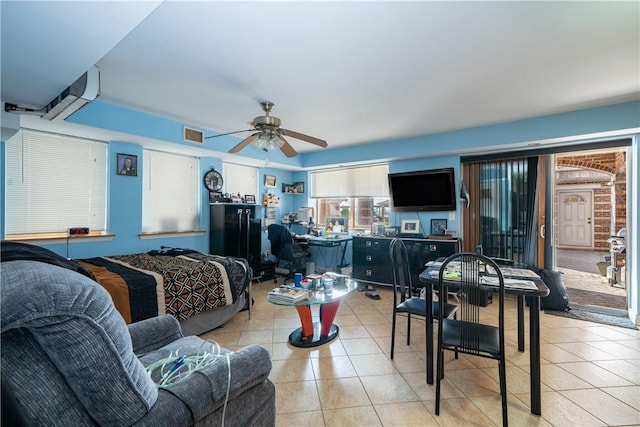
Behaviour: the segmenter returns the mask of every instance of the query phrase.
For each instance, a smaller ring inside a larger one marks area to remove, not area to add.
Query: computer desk
[[[319,248],[318,254],[322,253],[324,249],[339,247],[341,246],[340,263],[336,265],[336,270],[346,266],[345,262],[346,252],[348,244],[352,239],[352,237],[348,235],[341,236],[341,235],[322,237],[318,237],[304,234],[306,235],[294,235],[294,239],[299,243],[304,245],[305,244],[309,247],[315,247]],[[329,267],[333,267],[333,263],[332,265]]]

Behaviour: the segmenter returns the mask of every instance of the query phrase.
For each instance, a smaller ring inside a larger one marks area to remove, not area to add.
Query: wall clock
[[[206,188],[210,191],[216,192],[221,190],[223,185],[223,180],[222,175],[213,168],[205,173],[203,181]]]

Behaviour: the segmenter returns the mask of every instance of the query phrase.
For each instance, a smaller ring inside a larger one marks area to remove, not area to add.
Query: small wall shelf
[[[304,182],[295,182],[291,184],[283,183],[282,186],[282,192],[285,194],[300,194],[300,195],[304,194]]]

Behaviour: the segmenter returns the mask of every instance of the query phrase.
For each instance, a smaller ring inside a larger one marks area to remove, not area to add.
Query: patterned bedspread
[[[246,260],[229,257],[205,254],[190,250],[163,248],[163,250],[137,254],[85,259],[77,261],[94,275],[98,281],[111,293],[115,305],[128,323],[134,322],[165,313],[172,315],[181,321],[203,312],[234,303],[245,290],[251,279],[251,271]]]

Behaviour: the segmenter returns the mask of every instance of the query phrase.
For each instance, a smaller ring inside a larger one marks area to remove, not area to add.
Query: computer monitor
[[[297,216],[297,221],[303,223],[308,223],[311,221],[309,220],[313,218],[313,208],[311,207],[300,207],[299,209],[298,207],[296,218]]]
[[[337,234],[338,233],[343,234],[347,234],[349,229],[349,218],[343,217],[327,217],[325,224],[325,232],[333,234]]]

